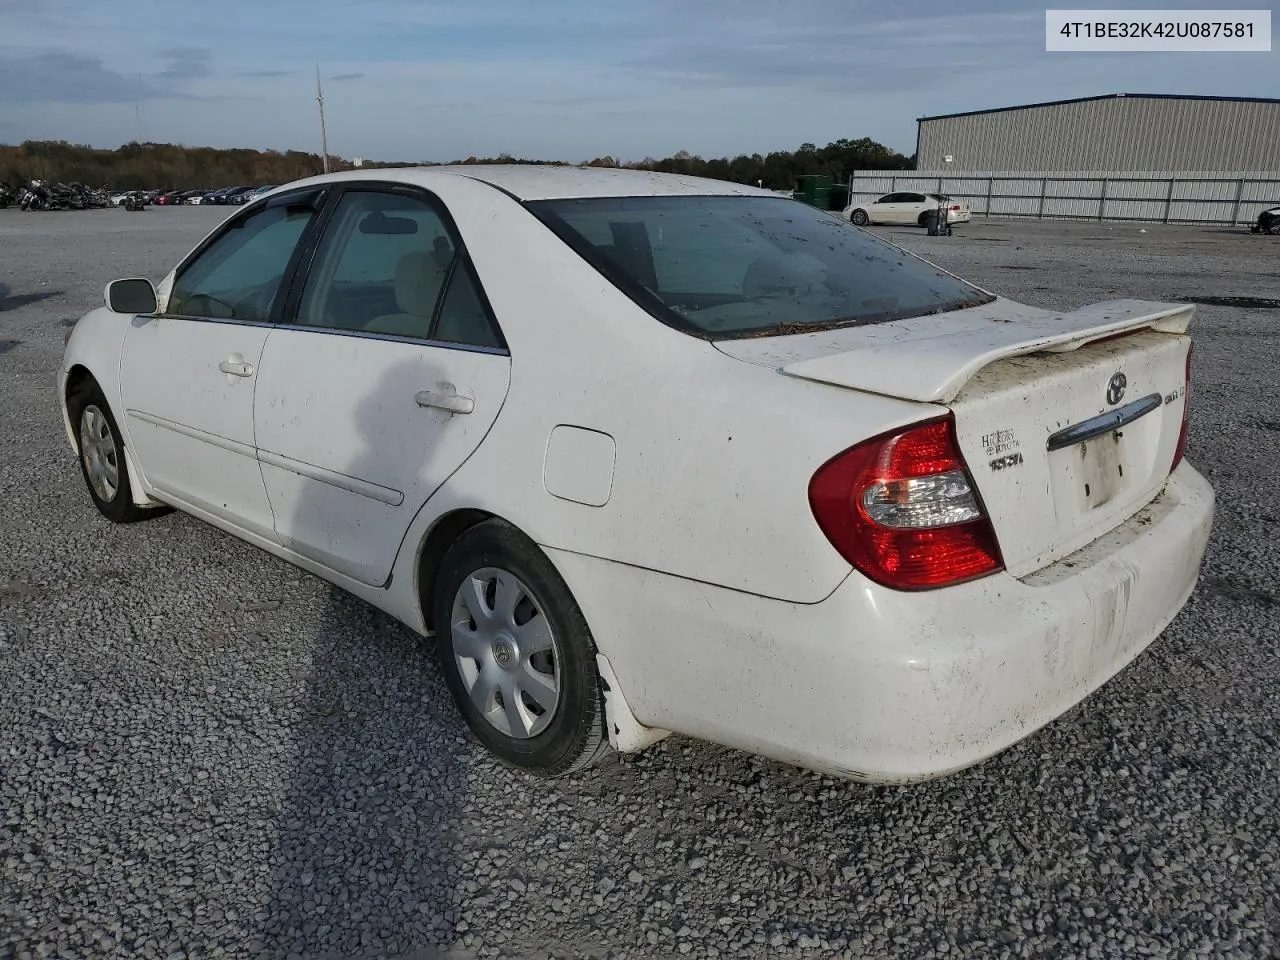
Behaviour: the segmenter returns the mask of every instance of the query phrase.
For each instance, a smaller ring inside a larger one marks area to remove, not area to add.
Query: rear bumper
[[[854,574],[824,602],[810,605],[779,602],[558,551],[548,551],[569,582],[639,722],[866,782],[906,782],[940,776],[987,759],[1049,723],[1103,685],[1151,643],[1181,608],[1196,583],[1213,516],[1214,494],[1208,483],[1184,462],[1158,497],[1134,518],[1079,552],[1021,581],[1004,574],[936,592],[905,594],[881,588]]]

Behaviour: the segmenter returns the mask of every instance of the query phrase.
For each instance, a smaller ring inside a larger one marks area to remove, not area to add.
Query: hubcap
[[[115,497],[119,487],[119,465],[117,457],[115,440],[106,417],[96,405],[89,405],[83,411],[80,423],[80,444],[85,473],[94,492],[104,502],[111,502]]]
[[[552,721],[557,710],[560,691],[559,652],[554,632],[530,589],[511,572],[498,568],[481,568],[466,578],[456,593],[451,616],[451,640],[455,660],[468,696],[490,725],[506,736],[527,740],[543,732]]]

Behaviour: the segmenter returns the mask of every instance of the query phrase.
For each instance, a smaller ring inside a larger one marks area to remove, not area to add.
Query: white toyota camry
[[[1183,605],[1196,582],[1213,515],[1213,489],[1184,459],[1191,349],[1188,305],[1119,300],[1062,313],[1019,305],[975,287],[830,214],[757,188],[677,176],[598,169],[469,166],[346,172],[279,187],[231,215],[160,283],[120,279],[70,333],[58,385],[69,437],[98,510],[121,523],[177,507],[326,579],[434,638],[457,707],[478,739],[506,763],[547,776],[579,769],[609,750],[638,751],[673,731],[866,782],[906,782],[968,767],[1020,740],[1089,695],[1149,645]]]

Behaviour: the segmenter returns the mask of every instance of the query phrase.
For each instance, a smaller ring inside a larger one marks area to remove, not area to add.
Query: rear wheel
[[[851,216],[851,222],[858,226],[866,226],[869,222],[869,217],[866,211],[861,209],[855,209]]]
[[[505,521],[491,519],[467,530],[446,552],[437,582],[433,605],[439,655],[446,682],[469,728],[487,749],[506,764],[542,777],[561,776],[591,765],[608,750],[602,685],[596,668],[594,643],[583,615],[556,569],[534,543]]]
[[[918,218],[917,223],[919,227],[927,227],[928,213],[922,213]]]
[[[134,503],[120,432],[99,385],[90,379],[68,397],[68,411],[76,436],[82,475],[94,504],[103,516],[115,523],[128,523],[168,513],[168,508],[146,509]]]

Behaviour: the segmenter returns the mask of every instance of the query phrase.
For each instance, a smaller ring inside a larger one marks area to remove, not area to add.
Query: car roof
[[[628,169],[521,164],[480,165],[465,164],[452,166],[364,168],[307,179],[307,184],[353,180],[378,180],[411,184],[430,189],[446,178],[464,177],[483,182],[523,200],[652,196],[740,195],[778,197],[775,192],[741,184],[698,177]]]

